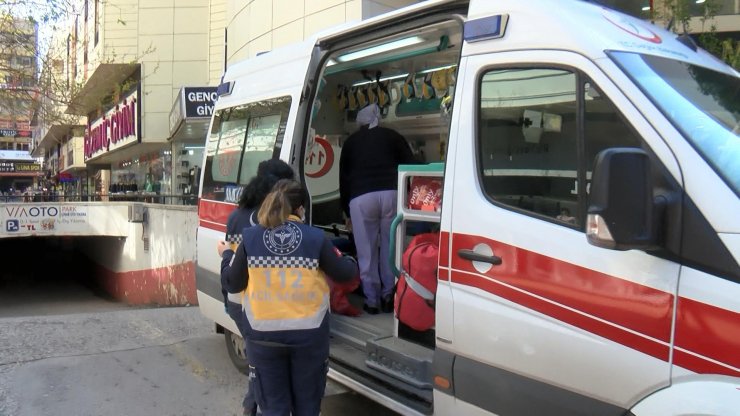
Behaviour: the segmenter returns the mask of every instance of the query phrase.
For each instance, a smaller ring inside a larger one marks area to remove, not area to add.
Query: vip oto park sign
[[[37,204],[21,203],[23,204],[7,204],[0,209],[0,222],[2,226],[1,233],[7,235],[53,235],[57,234],[64,235],[73,235],[84,234],[88,232],[88,207],[83,205]]]

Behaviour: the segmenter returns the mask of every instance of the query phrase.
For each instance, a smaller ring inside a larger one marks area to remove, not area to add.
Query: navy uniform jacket
[[[246,228],[257,225],[257,209],[238,208],[231,212],[227,220],[225,240],[229,245],[232,250],[235,250],[242,241],[242,231]],[[231,302],[238,303],[242,302],[238,293],[233,293],[229,294],[226,289],[222,287],[222,291],[224,298]]]
[[[243,241],[235,251],[226,250],[223,255],[221,275],[222,286],[230,293],[240,293],[242,306],[247,319],[244,326],[250,340],[292,345],[308,344],[315,336],[328,336],[329,287],[326,281],[326,275],[338,282],[348,281],[357,275],[357,266],[353,259],[341,256],[321,230],[304,224],[292,215],[289,220],[277,227],[268,230],[260,225],[245,228],[242,233]]]

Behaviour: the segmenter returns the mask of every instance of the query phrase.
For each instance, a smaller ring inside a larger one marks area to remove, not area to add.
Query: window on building
[[[66,64],[64,74],[65,72],[66,84],[66,88],[70,87],[71,62],[72,57],[71,56],[71,35],[67,35],[66,54]]]
[[[77,45],[79,37],[78,36],[78,18],[75,19],[74,30],[73,46],[72,57],[73,61],[72,62],[73,71],[72,72],[72,79],[75,80],[77,79]]]
[[[31,57],[25,56],[16,56],[15,60],[17,65],[21,66],[28,67],[32,65],[32,61]]]
[[[99,39],[99,8],[100,0],[95,0],[94,7],[94,46],[97,46]]]
[[[640,141],[625,122],[609,99],[604,96],[592,82],[580,74],[566,69],[544,68],[512,68],[491,70],[483,76],[480,90],[479,157],[483,189],[492,202],[551,221],[583,230],[588,193],[595,154],[609,147],[640,147]]]

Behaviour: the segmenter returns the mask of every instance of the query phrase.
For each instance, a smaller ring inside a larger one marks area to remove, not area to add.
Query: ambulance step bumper
[[[348,343],[344,339],[334,338],[331,341],[330,356],[330,365],[331,369],[374,391],[392,400],[423,414],[429,414],[433,412],[432,403],[433,389],[420,389],[385,373],[369,367],[366,363],[367,354],[364,348],[358,348]]]
[[[414,343],[392,336],[368,340],[365,348],[367,356],[365,362],[367,366],[411,385],[419,389],[431,390],[433,350],[426,348]]]

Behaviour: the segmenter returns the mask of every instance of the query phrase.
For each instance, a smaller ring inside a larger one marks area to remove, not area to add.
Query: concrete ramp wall
[[[97,278],[101,287],[116,299],[131,304],[184,305],[197,304],[194,267],[196,247],[197,207],[125,202],[90,202],[42,203],[6,203],[0,209],[0,238],[45,237],[87,237],[76,239],[77,245],[95,265]],[[145,213],[143,222],[129,222],[129,208],[132,204],[143,207]]]
[[[144,204],[145,212],[145,222],[129,224],[127,237],[115,239],[107,238],[87,241],[83,250],[97,266],[97,273],[101,287],[115,298],[130,304],[182,305],[197,304],[195,281],[195,250],[197,223],[197,207],[150,204]]]

